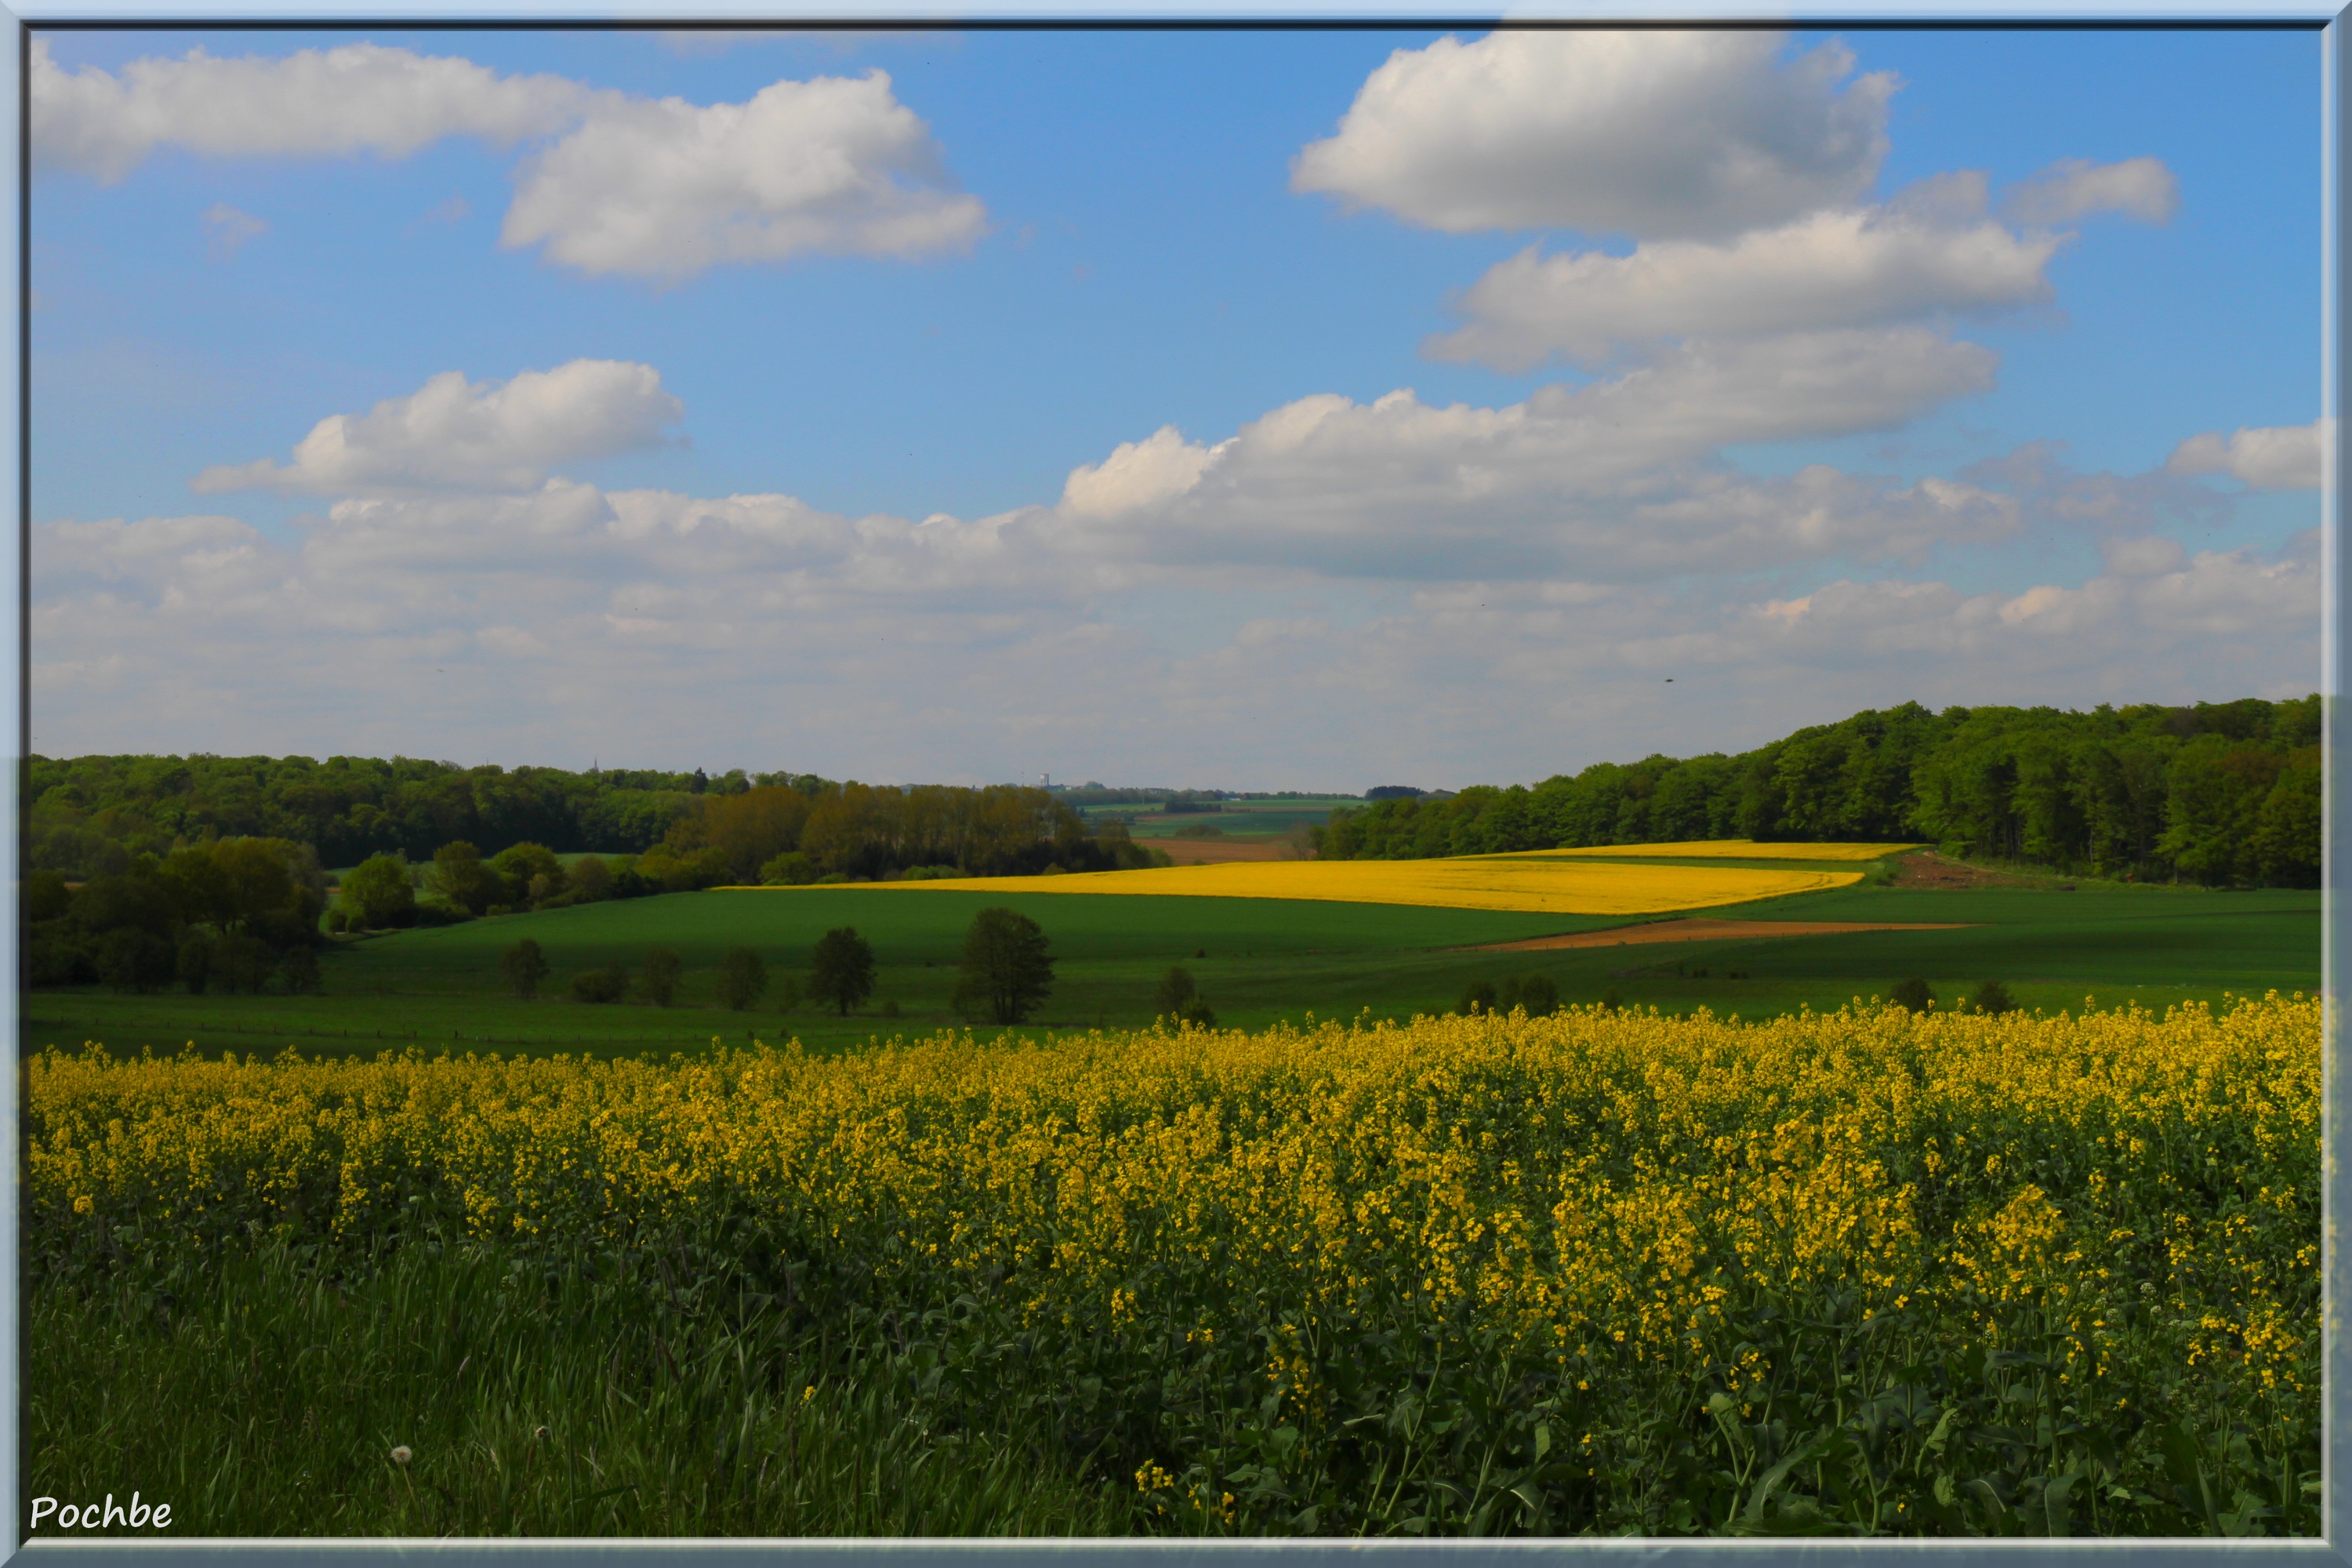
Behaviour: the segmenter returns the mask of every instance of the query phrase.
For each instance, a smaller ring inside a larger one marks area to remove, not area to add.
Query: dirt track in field
[[[1891,922],[1774,921],[1693,919],[1661,921],[1602,931],[1571,933],[1482,946],[1462,951],[1530,951],[1719,940],[1741,940],[1884,931],[1958,930],[1974,922],[1902,923]]]

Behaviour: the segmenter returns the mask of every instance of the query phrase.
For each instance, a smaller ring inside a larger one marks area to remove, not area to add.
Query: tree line
[[[728,885],[792,886],[855,881],[1030,875],[1142,868],[1171,863],[1165,853],[1136,844],[1123,821],[1087,822],[1042,790],[1012,785],[971,789],[949,786],[877,787],[852,783],[811,794],[789,785],[763,785],[728,795],[705,795],[642,855],[574,857],[569,863],[545,845],[520,842],[488,857],[470,840],[446,842],[421,866],[396,853],[373,855],[343,879],[328,930],[379,930]]]
[[[76,888],[56,870],[33,869],[25,880],[27,979],[36,986],[101,983],[124,991],[151,991],[177,983],[197,994],[209,989],[257,993],[272,984],[291,992],[317,990],[320,910],[325,903],[326,879],[310,846],[281,839],[247,837],[182,847],[163,857],[142,856],[123,871],[95,876]]]
[[[1020,786],[896,788],[805,778],[688,792],[661,836],[641,853],[565,855],[545,841],[521,840],[493,847],[464,837],[442,840],[425,859],[397,847],[370,854],[341,879],[330,909],[320,852],[312,843],[263,836],[215,837],[208,821],[153,849],[142,838],[105,840],[108,852],[67,868],[37,865],[28,876],[29,978],[37,986],[99,983],[140,992],[179,982],[197,992],[215,984],[256,991],[271,982],[299,991],[315,985],[315,949],[330,935],[465,921],[478,917],[729,885],[784,885],[961,876],[1006,876],[1129,868],[1169,864],[1165,854],[1134,843],[1124,822],[1088,823],[1045,791]]]
[[[1047,936],[1034,920],[1004,906],[979,910],[966,934],[953,1006],[968,1017],[981,1016],[998,1025],[1020,1024],[1052,993],[1055,963]],[[845,1016],[872,994],[877,980],[877,958],[871,943],[850,926],[825,931],[812,951],[807,995]],[[648,950],[634,980],[628,966],[618,957],[572,976],[568,992],[574,1002],[611,1005],[625,1001],[634,991],[656,1006],[669,1007],[677,999],[684,972],[682,957],[673,949],[656,947]],[[714,974],[718,999],[730,1010],[744,1011],[768,993],[771,973],[763,958],[751,947],[735,947],[723,955]],[[553,967],[538,941],[526,937],[500,954],[499,977],[518,999],[533,999]],[[789,1013],[803,995],[798,977],[787,970],[782,977],[780,1005]],[[896,1002],[886,1004],[886,1016],[897,1016]]]
[[[2068,874],[2214,885],[2317,887],[2320,874],[2321,699],[2304,699],[2090,709],[1952,707],[1937,713],[1913,702],[1801,730],[1748,752],[1598,764],[1530,786],[1473,786],[1447,798],[1392,798],[1335,812],[1316,840],[1323,858],[1399,858],[1734,837],[1765,841],[1929,841],[1958,856],[2053,868]]]
[[[243,837],[273,838],[310,845],[326,866],[352,866],[379,852],[422,862],[446,842],[468,841],[490,856],[516,844],[535,843],[556,852],[642,853],[663,842],[672,826],[709,802],[780,785],[814,797],[839,786],[816,775],[633,770],[476,767],[405,758],[94,755],[66,759],[33,756],[26,762],[27,865],[76,877],[122,873],[141,853],[159,857],[187,844]]]

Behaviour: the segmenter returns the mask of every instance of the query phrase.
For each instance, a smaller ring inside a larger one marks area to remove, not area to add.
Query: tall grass
[[[919,1377],[884,1344],[826,1344],[791,1334],[773,1303],[710,1284],[675,1288],[577,1269],[519,1269],[481,1250],[417,1246],[359,1271],[326,1271],[298,1248],[275,1245],[163,1279],[94,1279],[28,1297],[26,1326],[27,1495],[79,1502],[110,1491],[173,1506],[173,1535],[1101,1535],[1129,1529],[1134,1491],[1087,1484],[1043,1420],[958,1427],[919,1397]]]

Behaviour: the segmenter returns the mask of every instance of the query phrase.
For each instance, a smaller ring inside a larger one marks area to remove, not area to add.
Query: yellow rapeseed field
[[[24,1183],[29,1268],[80,1266],[127,1248],[194,1252],[277,1235],[339,1246],[406,1234],[430,1215],[490,1247],[655,1250],[688,1240],[778,1275],[806,1310],[999,1314],[990,1340],[1066,1359],[1097,1388],[1129,1366],[1152,1393],[1137,1482],[1189,1529],[1302,1528],[1300,1479],[1274,1516],[1277,1468],[1318,1454],[1333,1508],[1355,1507],[1341,1462],[1379,1431],[1404,1434],[1449,1376],[1469,1379],[1461,1409],[1532,1452],[1526,1497],[1586,1520],[1665,1518],[1636,1397],[1669,1423],[1721,1421],[1725,1454],[1777,1452],[1819,1422],[1857,1422],[1853,1456],[1906,1432],[1907,1514],[1838,1483],[1820,1505],[1976,1530],[2069,1465],[2111,1477],[2150,1415],[2235,1422],[2257,1493],[2307,1510],[2295,1458],[2316,1428],[2320,1008],[2276,994],[2226,1009],[1955,1016],[1866,1006],[1756,1022],[1599,1010],[1223,1033],[1152,1031],[988,1046],[952,1033],[823,1060],[790,1046],[656,1061],[386,1056],[371,1061],[150,1059],[48,1052],[27,1062]],[[2200,1461],[2173,1457],[2174,1468],[2074,1503],[2148,1510]],[[1964,1496],[1936,1476],[1972,1445],[2015,1473]],[[1217,1489],[1249,1430],[1256,1489]]]
[[[840,885],[864,890],[1139,894],[1319,900],[1579,915],[1640,915],[1721,906],[1846,885],[1860,879],[1860,873],[1726,868],[1633,866],[1576,862],[1529,856],[1483,856],[1400,861],[1362,860],[1237,862],[1045,877],[1008,877]]]
[[[1777,859],[1812,861],[1867,861],[1921,846],[1914,844],[1801,843],[1763,842],[1736,839],[1647,844],[1603,846],[1525,852],[1540,857],[1585,858],[1620,858]]]

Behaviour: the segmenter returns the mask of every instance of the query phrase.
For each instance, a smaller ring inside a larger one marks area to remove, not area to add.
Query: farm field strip
[[[1613,928],[1605,931],[1570,933],[1480,945],[1467,951],[1538,951],[1722,940],[1751,940],[1895,931],[1934,931],[1967,929],[1971,922],[1906,922],[1733,921],[1705,919],[1681,919]]]
[[[2315,1531],[2319,1441],[2319,1005],[2276,994],[2227,1007],[1987,1018],[1864,1007],[1749,1024],[1602,1010],[1262,1032],[1104,1031],[1047,1045],[944,1033],[840,1058],[763,1048],[663,1063],[392,1057],[361,1063],[40,1056],[26,1067],[26,1274],[37,1296],[126,1302],[100,1337],[155,1332],[152,1285],[190,1257],[268,1240],[299,1268],[370,1270],[415,1249],[475,1259],[534,1299],[598,1258],[642,1257],[650,1304],[698,1279],[708,1302],[790,1300],[767,1338],[785,1356],[894,1355],[929,1429],[987,1431],[1022,1395],[1086,1431],[1070,1451],[1092,1483],[1137,1503],[1140,1531],[1221,1534],[1721,1532],[1748,1525],[1868,1534],[1990,1534],[2059,1517],[2088,1534],[2211,1534],[2217,1494],[2258,1534]],[[383,1464],[380,1435],[355,1432],[348,1458],[288,1431],[284,1463]],[[480,1449],[452,1444],[433,1476],[471,1487]],[[37,1359],[26,1382],[37,1409],[56,1406]]]
[[[1813,842],[1807,843],[1759,842],[1746,840],[1710,840],[1590,847],[1516,852],[1532,858],[1576,858],[1745,859],[1859,862],[1874,860],[1922,846],[1906,843],[1864,844]]]
[[[1400,861],[1240,862],[1037,878],[997,878],[843,885],[814,889],[824,894],[980,891],[1061,894],[1094,893],[1292,900],[1583,915],[1639,915],[1740,903],[1848,886],[1861,879],[1860,872],[1656,866],[1630,867],[1562,862],[1523,855]]]

